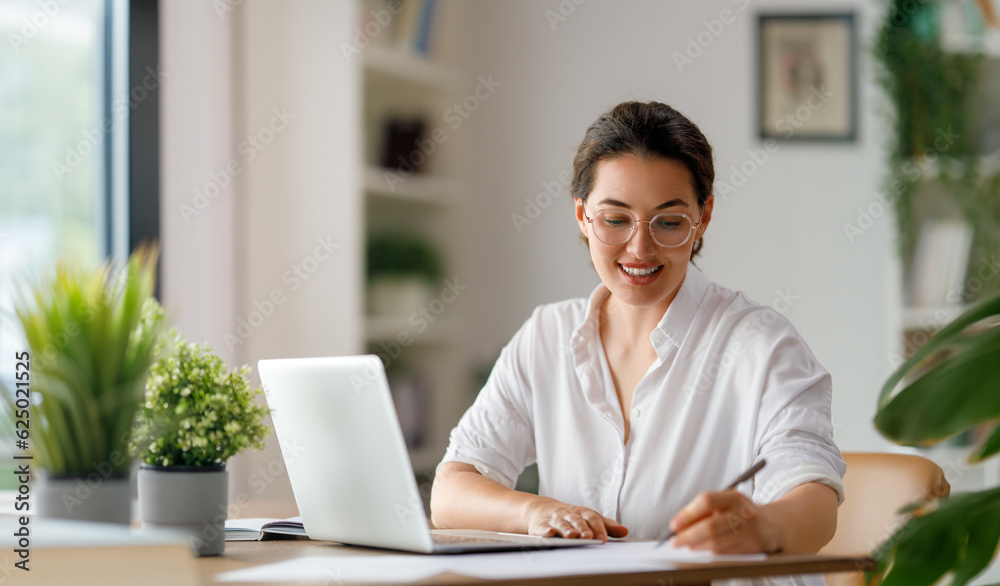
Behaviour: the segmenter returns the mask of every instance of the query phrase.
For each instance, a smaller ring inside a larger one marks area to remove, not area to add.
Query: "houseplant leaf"
[[[908,444],[932,443],[966,430],[979,423],[1000,419],[1000,371],[995,367],[1000,354],[1000,328],[993,327],[970,333],[968,327],[992,316],[1000,315],[1000,294],[972,307],[936,334],[895,372],[886,382],[881,391],[875,425],[887,437],[899,443]],[[898,391],[894,393],[902,380],[914,377]]]
[[[1000,370],[996,367],[1000,354],[1000,328],[982,324],[984,320],[1000,314],[1000,296],[995,296],[969,309],[937,333],[891,376],[881,390],[875,424],[882,434],[898,443],[915,444],[933,443],[984,422],[995,422],[1000,416]],[[907,585],[932,584],[940,577],[950,573],[956,586],[964,585],[987,566],[994,556],[1000,536],[1000,491],[999,487],[979,492],[958,494],[939,501],[932,512],[912,518],[884,545],[872,553],[878,562],[878,572],[885,573],[882,585]],[[982,459],[1000,450],[1000,426],[994,425],[991,433],[974,452],[971,459]]]
[[[958,585],[965,584],[987,567],[992,560],[997,548],[997,544],[1000,539],[1000,498],[994,501],[994,506],[978,515],[974,519],[968,535],[965,556],[954,577],[953,584]]]
[[[261,449],[268,427],[263,423],[268,409],[254,400],[262,391],[252,388],[247,379],[249,368],[228,370],[225,364],[208,346],[191,343],[183,335],[173,330],[164,342],[164,351],[151,368],[145,394],[145,402],[136,415],[131,448],[145,464],[153,466],[205,466],[224,465],[228,459],[247,448]]]
[[[981,461],[999,452],[1000,452],[1000,424],[993,426],[992,430],[984,441],[974,450],[969,459],[973,463]]]
[[[159,334],[159,323],[142,323],[142,308],[154,293],[156,248],[144,248],[135,252],[121,271],[113,271],[110,264],[91,271],[84,271],[59,264],[52,277],[23,290],[15,300],[15,312],[30,350],[32,367],[31,446],[38,466],[53,477],[86,477],[98,466],[111,475],[123,475],[128,468],[127,449],[132,418],[141,399],[145,375],[152,358],[152,349]],[[5,390],[4,397],[9,405],[11,393]]]
[[[940,501],[936,509],[924,515],[910,519],[884,544],[873,553],[880,571],[889,570],[881,582],[882,586],[911,586],[930,585],[949,572],[955,571],[953,586],[960,586],[980,572],[991,560],[1000,537],[1000,487],[984,491],[958,494]]]

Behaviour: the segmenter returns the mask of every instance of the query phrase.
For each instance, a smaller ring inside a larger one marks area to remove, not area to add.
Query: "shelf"
[[[367,316],[365,330],[366,340],[371,343],[396,341],[404,332],[408,334],[409,344],[421,343],[446,344],[456,342],[459,338],[460,323],[455,318],[430,316],[434,321],[416,314],[412,324],[410,320],[411,316],[397,317]]]
[[[965,162],[948,156],[940,156],[930,159],[924,159],[914,158],[909,161],[919,169],[921,176],[929,180],[939,179],[944,171],[957,176],[964,172]],[[1000,173],[1000,149],[993,152],[982,154],[977,157],[977,171],[980,175],[989,176]]]
[[[427,240],[439,251],[445,274],[454,274],[455,251],[461,248],[463,232],[460,213],[469,187],[463,179],[467,147],[463,147],[463,133],[451,133],[446,114],[469,90],[470,78],[461,71],[442,64],[459,62],[461,55],[451,43],[451,29],[453,4],[438,2],[432,35],[435,55],[430,58],[388,44],[389,37],[380,37],[381,45],[369,45],[354,63],[360,73],[361,166],[360,171],[364,239],[380,233],[411,233]],[[363,325],[363,344],[398,368],[413,369],[426,382],[428,395],[424,413],[425,443],[408,453],[417,473],[433,471],[446,450],[449,432],[467,407],[466,397],[464,327],[460,305],[450,294],[438,291],[449,286],[447,281],[435,285],[426,297],[391,303],[402,315],[368,315],[372,304],[367,302]],[[423,141],[406,145],[420,150],[426,159],[419,172],[405,177],[393,167],[382,167],[389,135],[388,123],[393,120],[421,120],[424,124]],[[359,4],[363,19],[370,6],[363,2]]]
[[[390,48],[375,46],[370,46],[363,52],[363,62],[366,69],[369,73],[389,78],[399,82],[421,87],[427,90],[442,91],[451,91],[457,87],[461,79],[457,71],[437,64],[416,55]]]
[[[936,332],[952,321],[971,306],[916,307],[911,306],[903,308],[903,327],[905,331],[917,331],[924,330],[932,332]],[[1000,327],[1000,317],[995,316],[984,319],[969,328],[975,331],[991,327]]]
[[[1000,29],[990,23],[986,15],[980,12],[977,16],[973,17],[970,13],[971,6],[966,6],[970,3],[956,1],[942,2],[940,13],[940,31],[939,36],[942,48],[950,53],[981,54],[988,57],[1000,57]]]
[[[430,175],[413,175],[392,184],[394,170],[380,167],[367,167],[364,172],[364,190],[370,195],[431,205],[444,206],[451,205],[456,199],[460,192],[459,183],[453,179]]]
[[[943,39],[943,46],[946,51],[953,53],[980,54],[989,58],[1000,58],[1000,31],[992,31],[980,38],[970,38],[964,37]]]
[[[963,306],[921,307],[908,306],[903,309],[903,326],[906,331],[927,330],[936,332],[960,315],[967,308]]]

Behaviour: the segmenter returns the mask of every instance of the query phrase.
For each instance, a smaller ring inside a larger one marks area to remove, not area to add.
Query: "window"
[[[157,1],[127,0],[4,0],[0,6],[0,116],[0,316],[0,380],[11,389],[14,352],[25,346],[10,311],[18,287],[51,273],[57,259],[91,268],[110,256],[120,262],[137,243],[158,237],[158,92],[161,74],[158,66]],[[0,489],[10,482],[2,470],[10,461],[9,425],[0,426]]]

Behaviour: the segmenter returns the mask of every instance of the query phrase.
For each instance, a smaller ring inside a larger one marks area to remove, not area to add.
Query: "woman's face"
[[[587,236],[593,263],[601,279],[618,301],[631,306],[657,309],[665,312],[683,281],[694,243],[702,237],[710,221],[714,200],[711,195],[700,210],[689,172],[680,162],[654,157],[644,158],[628,155],[598,163],[594,185],[586,204],[576,199],[576,216],[582,232]],[[651,236],[647,221],[664,212],[683,213],[691,218],[692,223],[700,223],[689,240],[680,246],[670,248],[659,245]],[[586,218],[592,219],[601,210],[628,211],[637,221],[634,233],[626,243],[607,245],[595,236],[592,225]]]

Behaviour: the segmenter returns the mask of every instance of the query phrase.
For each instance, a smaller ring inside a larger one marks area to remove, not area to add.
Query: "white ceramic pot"
[[[192,466],[172,466],[164,467],[142,464],[138,474],[139,514],[143,527],[182,530],[188,534],[194,551],[200,556],[222,555],[225,543],[225,524],[228,502],[228,474],[223,466],[200,467]]]
[[[380,277],[373,279],[369,287],[368,296],[369,311],[371,315],[386,317],[407,317],[420,308],[427,306],[434,296],[434,290],[423,277],[413,276],[401,276],[399,277]]]
[[[52,477],[42,472],[37,479],[32,496],[33,506],[40,517],[125,524],[129,525],[131,518],[131,485],[128,477],[106,476],[96,472],[84,478],[75,477],[71,478]]]

